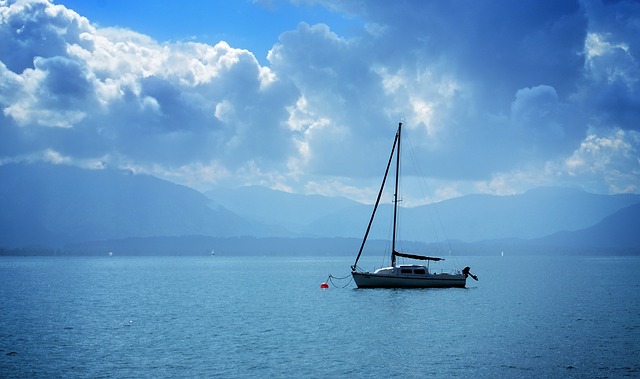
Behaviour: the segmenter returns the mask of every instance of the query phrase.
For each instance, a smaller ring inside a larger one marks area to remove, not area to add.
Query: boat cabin
[[[389,267],[381,268],[375,271],[375,274],[398,275],[404,275],[402,276],[411,275],[426,275],[430,274],[429,270],[426,266],[420,265],[400,265],[396,267]]]

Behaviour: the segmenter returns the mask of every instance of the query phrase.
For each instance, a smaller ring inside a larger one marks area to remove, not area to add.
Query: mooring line
[[[350,275],[349,275],[342,277],[336,277],[330,274],[329,275],[327,281],[328,282],[330,282],[334,287],[339,288],[344,288],[348,286],[351,282],[353,279],[354,278]],[[336,285],[333,280],[334,279],[339,280],[337,281],[348,279],[346,278],[350,278],[350,279],[345,285],[341,286]]]

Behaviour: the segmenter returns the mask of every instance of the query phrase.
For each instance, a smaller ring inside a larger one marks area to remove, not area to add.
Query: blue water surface
[[[396,378],[419,377],[557,377],[594,378],[640,377],[640,257],[544,257],[464,257],[456,259],[479,275],[480,282],[468,281],[467,289],[433,289],[419,290],[377,289],[359,290],[346,280],[333,282],[346,288],[319,289],[328,274],[348,276],[351,257],[104,257],[0,257],[0,378],[109,377],[150,377],[157,378],[212,377],[228,378],[243,377],[323,378],[330,377]]]

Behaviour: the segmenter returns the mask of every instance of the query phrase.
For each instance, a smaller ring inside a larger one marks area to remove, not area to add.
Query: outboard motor
[[[462,273],[465,277],[466,278],[470,276],[475,280],[478,281],[478,277],[475,275],[470,273],[470,268],[471,267],[467,266],[462,270]]]

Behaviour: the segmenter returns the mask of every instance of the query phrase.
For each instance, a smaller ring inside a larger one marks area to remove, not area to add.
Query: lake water
[[[429,377],[550,377],[601,378],[640,377],[640,257],[597,258],[457,257],[462,265],[469,265],[481,281],[468,281],[467,289],[390,290],[386,289],[358,290],[351,281],[346,288],[319,289],[328,274],[348,276],[351,257],[294,258],[282,257],[113,257],[0,257],[0,378],[110,377],[180,378],[185,377],[265,377],[306,378],[353,377],[386,378]],[[359,266],[371,269],[365,261]]]

